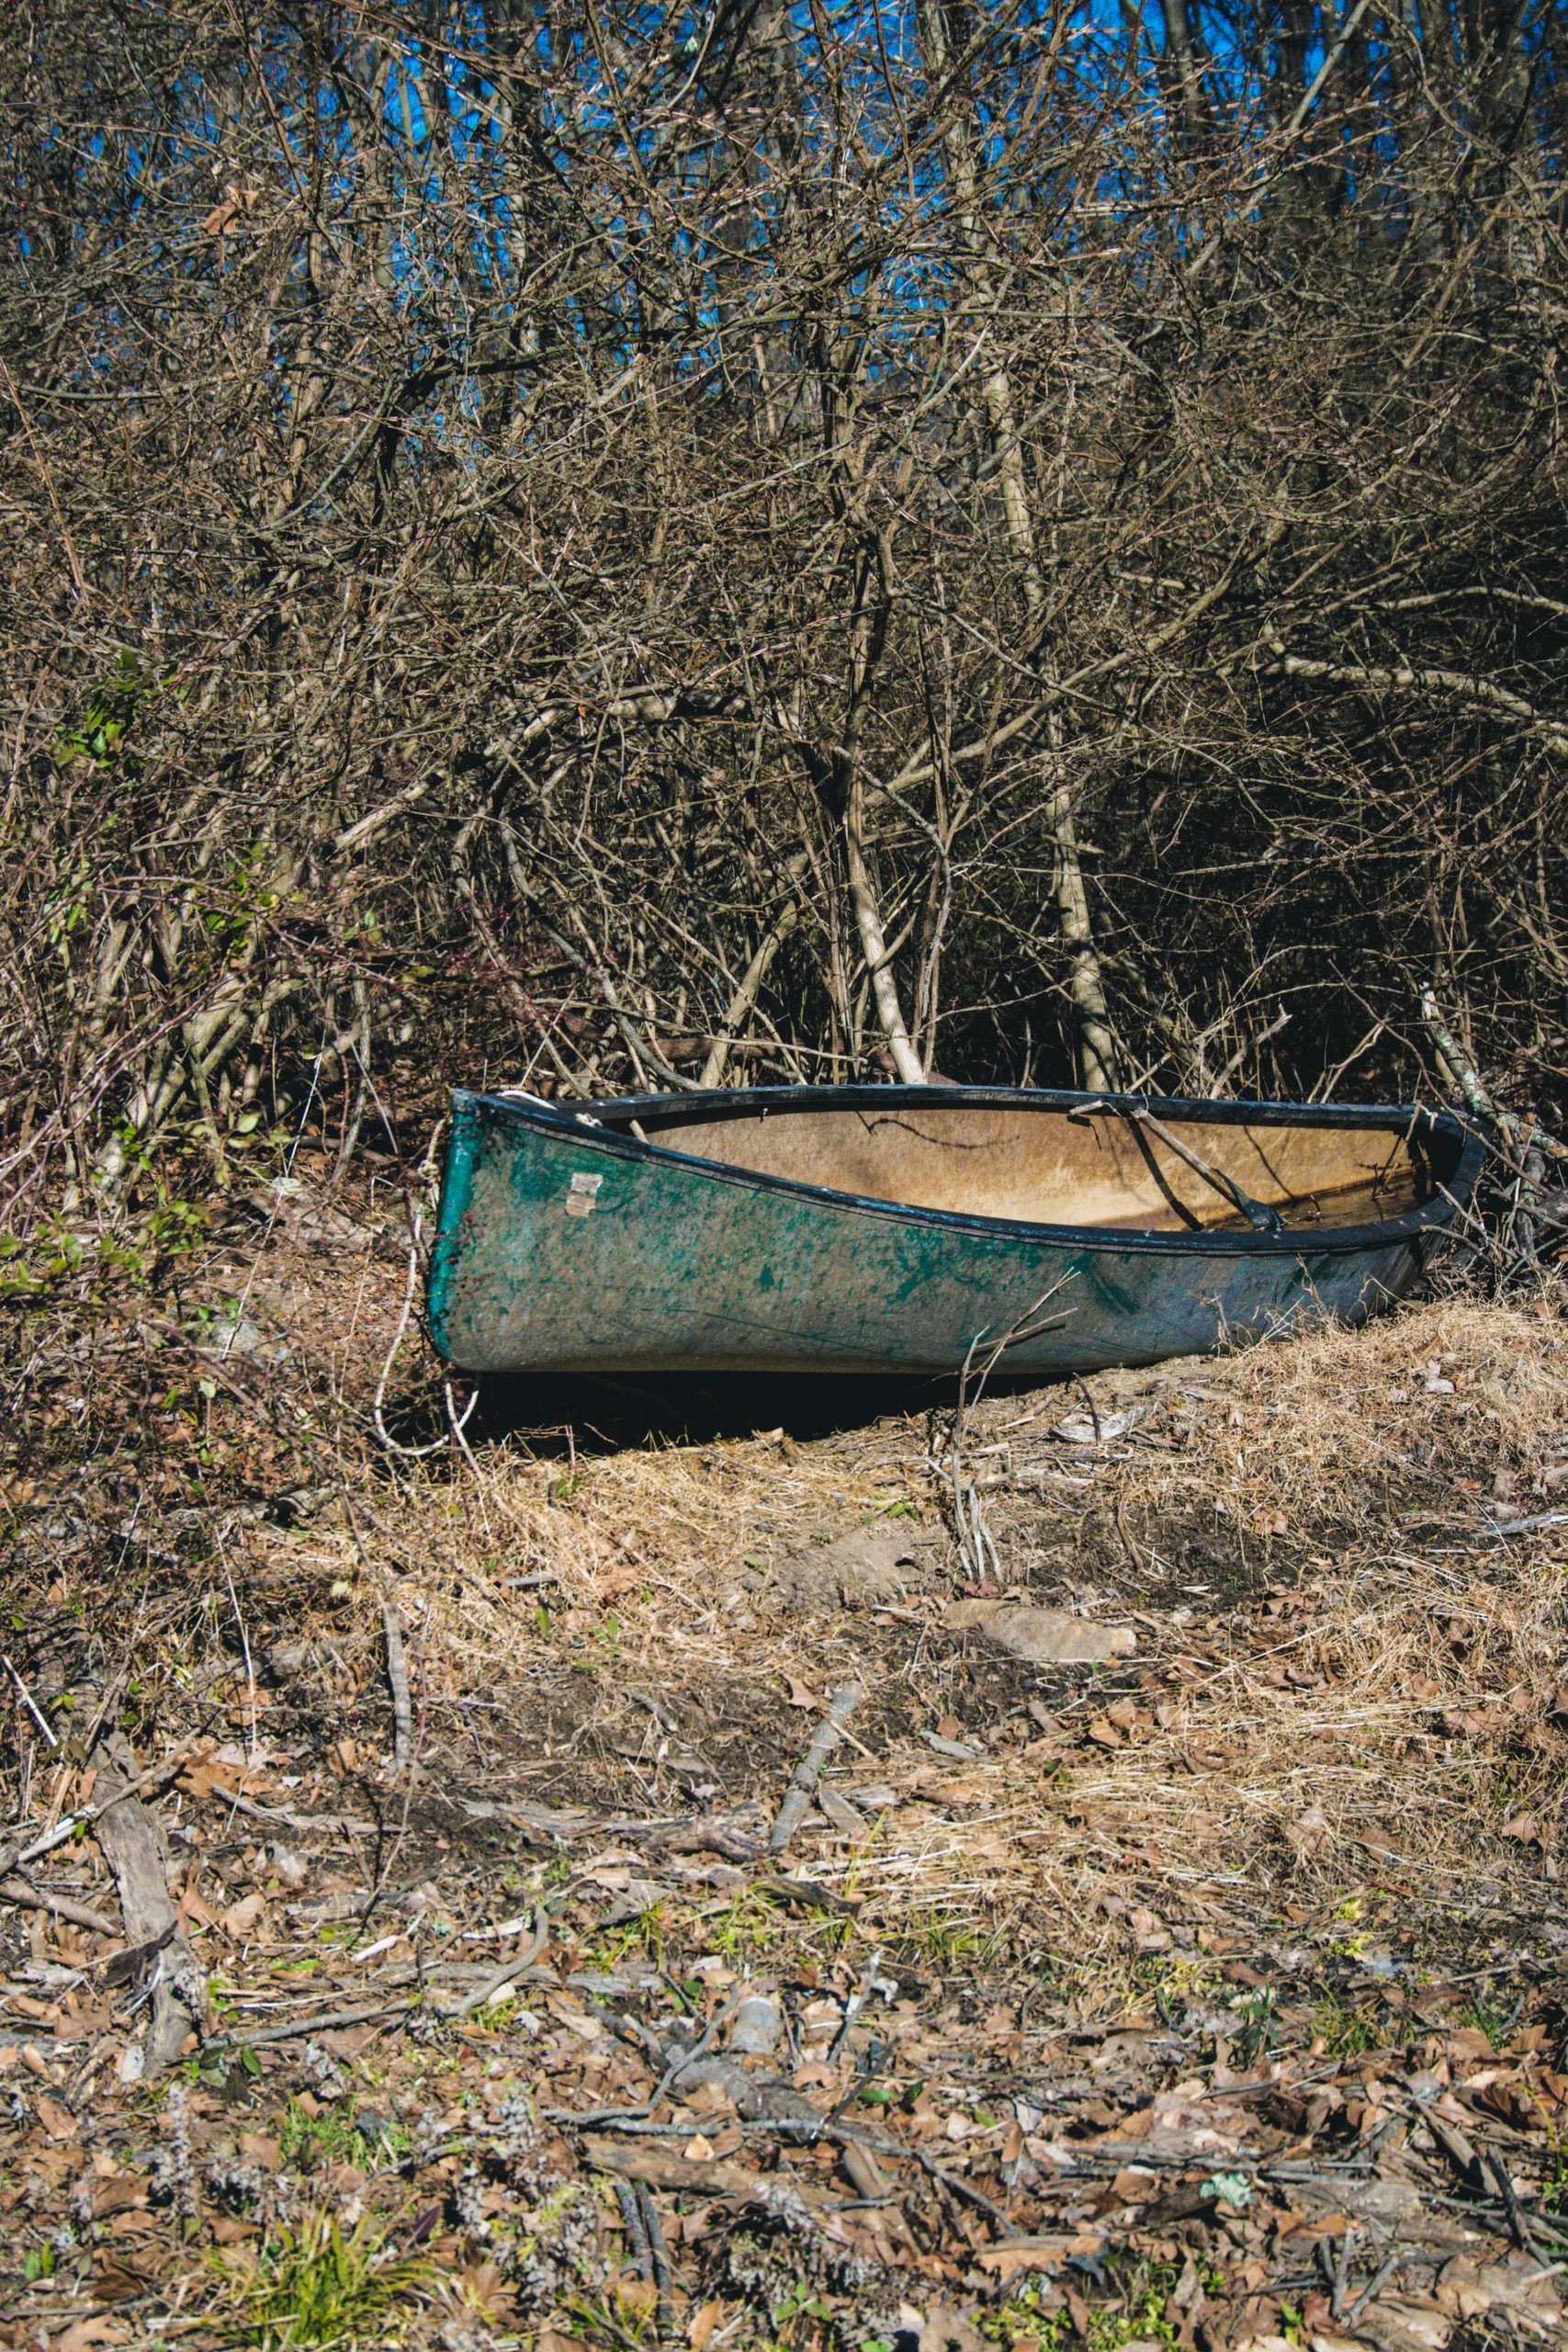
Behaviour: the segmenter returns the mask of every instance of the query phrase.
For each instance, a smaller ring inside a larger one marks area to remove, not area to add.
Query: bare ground
[[[971,1586],[952,1533],[951,1395],[936,1387],[555,1386],[486,1396],[459,1452],[391,1457],[367,1433],[369,1399],[404,1294],[401,1204],[301,1191],[238,1206],[219,1238],[166,1263],[65,1271],[18,1303],[6,1507],[7,1857],[76,1826],[4,1880],[0,2199],[16,2259],[0,2297],[0,2343],[78,2347],[151,2341],[647,2346],[1117,2347],[1363,2343],[1402,2352],[1553,2335],[1568,2233],[1563,1766],[1568,1758],[1568,1329],[1560,1288],[1502,1306],[1458,1297],[1224,1359],[985,1397],[963,1443],[1006,1592]],[[118,1768],[162,1849],[175,1932],[133,1934],[106,1796]],[[1061,1611],[1112,1654],[1100,1665],[1030,1664],[953,1609],[963,1598]],[[769,1826],[831,1692],[864,1690],[788,1850],[767,1851]],[[433,1436],[431,1367],[405,1358],[387,1413],[405,1443]],[[175,2059],[154,2078],[148,2045],[175,1993]]]

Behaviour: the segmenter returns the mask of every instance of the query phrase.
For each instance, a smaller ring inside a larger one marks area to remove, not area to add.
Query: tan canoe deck
[[[648,1139],[665,1148],[785,1181],[908,1206],[1035,1224],[1131,1231],[1244,1230],[1248,1220],[1156,1133],[1117,1112],[956,1105],[952,1108],[767,1110],[692,1121],[674,1111],[648,1124]],[[1425,1151],[1402,1128],[1228,1124],[1161,1116],[1170,1134],[1292,1228],[1350,1228],[1395,1217],[1429,1197],[1434,1187]]]

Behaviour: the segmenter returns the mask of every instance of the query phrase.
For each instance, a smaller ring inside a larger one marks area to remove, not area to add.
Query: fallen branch
[[[382,1611],[386,1646],[387,1671],[393,1704],[393,1771],[400,1777],[408,1770],[412,1746],[412,1704],[400,1619],[390,1602],[384,1600]]]
[[[148,1767],[112,1796],[63,1816],[53,1827],[28,1844],[17,1838],[0,1846],[0,1873],[9,1874],[17,1866],[28,1864],[72,1839],[79,1831],[95,1824],[108,1805],[142,1793],[177,1773],[202,1744],[199,1736],[184,1741],[158,1763]]]
[[[1517,1123],[1507,1114],[1500,1111],[1483,1082],[1471,1057],[1442,1015],[1434,989],[1427,985],[1421,992],[1420,1014],[1441,1066],[1449,1072],[1472,1116],[1500,1132],[1517,1150],[1518,1143]]]
[[[786,1849],[807,1808],[815,1788],[855,1708],[865,1695],[863,1686],[852,1682],[832,1694],[823,1719],[790,1781],[769,1838],[768,1852],[777,1857]]]
[[[162,1943],[153,1976],[143,2064],[144,2077],[152,2079],[179,2055],[191,2030],[201,2033],[205,2019],[205,1982],[170,1895],[164,1843],[159,1828],[140,1802],[130,1750],[122,1735],[112,1731],[100,1740],[95,1752],[99,1784],[107,1791],[96,1820],[98,1843],[117,1883],[128,1944]]]
[[[0,1881],[0,1898],[22,1907],[47,1911],[73,1924],[107,1937],[117,1937],[120,1930],[107,1916],[72,1898],[32,1887],[13,1876]]]
[[[660,2218],[647,2184],[639,2185],[638,2202],[652,2277],[656,2290],[655,2334],[659,2342],[671,2342],[676,2334],[672,2290],[672,2273]]]
[[[584,2155],[594,2167],[610,2175],[667,2190],[733,2198],[749,2202],[763,2202],[769,2183],[766,2177],[741,2164],[725,2159],[689,2160],[673,2152],[644,2145],[626,2146],[594,2134],[583,2138]],[[823,2192],[807,2183],[791,2182],[807,2204],[829,2202]]]
[[[416,2004],[405,2000],[312,2014],[302,2018],[249,2031],[237,2030],[211,2038],[205,2046],[210,2053],[239,2045],[254,2047],[310,2038],[322,2032],[346,2030],[366,2023],[377,2022],[409,2014]]]

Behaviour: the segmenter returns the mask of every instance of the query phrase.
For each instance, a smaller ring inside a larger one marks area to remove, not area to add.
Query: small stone
[[[765,1994],[754,1993],[743,1999],[737,2007],[728,2033],[728,2048],[737,2055],[770,2056],[775,2051],[782,2035],[782,2018],[777,1999]]]
[[[308,1864],[304,1857],[296,1851],[276,1844],[271,1852],[272,1868],[283,1885],[296,1891],[304,1884],[309,1873]]]

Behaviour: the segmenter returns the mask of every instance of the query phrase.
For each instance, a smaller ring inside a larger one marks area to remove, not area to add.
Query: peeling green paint
[[[458,1093],[431,1276],[428,1310],[434,1340],[464,1371],[686,1369],[950,1372],[1033,1309],[1051,1322],[1007,1354],[1010,1371],[1064,1372],[1158,1360],[1328,1315],[1352,1320],[1410,1283],[1426,1228],[1445,1224],[1473,1182],[1450,1176],[1449,1195],[1387,1225],[1312,1240],[1310,1256],[1265,1236],[1098,1233],[913,1210],[779,1182],[648,1146],[604,1127],[587,1129],[551,1107]]]

